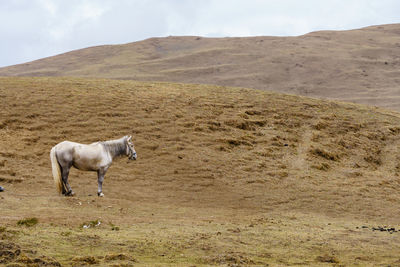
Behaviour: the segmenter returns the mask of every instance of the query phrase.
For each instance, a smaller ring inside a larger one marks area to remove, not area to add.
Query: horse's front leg
[[[104,194],[102,192],[102,186],[104,179],[105,174],[108,168],[102,168],[97,171],[98,177],[98,193],[97,193],[99,197],[104,197]]]

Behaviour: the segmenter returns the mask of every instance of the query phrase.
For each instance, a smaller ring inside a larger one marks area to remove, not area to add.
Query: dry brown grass
[[[373,226],[399,227],[400,219],[396,203],[400,203],[399,184],[399,114],[352,104],[332,102],[246,89],[199,85],[65,78],[0,78],[0,180],[6,191],[1,193],[0,261],[5,264],[40,264],[144,266],[282,265],[303,265],[340,264],[347,265],[394,264],[399,260],[398,233],[372,231]],[[96,197],[96,173],[72,170],[69,180],[78,196],[68,199],[58,195],[52,181],[49,157],[50,148],[64,139],[85,143],[116,138],[132,133],[139,159],[129,164],[124,159],[114,162],[106,176],[104,187],[105,198]],[[17,222],[28,218],[37,218],[39,223],[29,228],[17,226]],[[102,222],[100,226],[83,229],[82,224],[98,220]]]
[[[400,24],[369,27],[360,30],[342,31],[326,31],[316,32],[296,37],[274,37],[222,38],[180,37],[154,38],[129,44],[110,46],[101,46],[83,49],[29,63],[0,69],[0,76],[8,75],[15,76],[72,76],[155,81],[214,84],[226,86],[235,86],[276,91],[299,95],[342,100],[384,107],[400,111],[398,87],[399,82],[400,46]]]

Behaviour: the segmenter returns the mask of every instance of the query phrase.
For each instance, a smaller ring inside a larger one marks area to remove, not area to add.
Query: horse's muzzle
[[[138,154],[134,153],[128,158],[131,160],[136,160],[137,159],[137,155]]]

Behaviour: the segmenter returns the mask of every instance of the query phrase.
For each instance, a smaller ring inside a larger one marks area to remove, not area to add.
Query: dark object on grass
[[[4,188],[0,186],[0,192],[3,192],[4,190]]]

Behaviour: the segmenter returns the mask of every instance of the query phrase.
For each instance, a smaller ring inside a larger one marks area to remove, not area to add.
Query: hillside
[[[326,31],[316,32],[296,37],[272,37],[220,38],[184,37],[152,38],[144,41],[118,45],[93,47],[39,60],[32,62],[0,69],[0,76],[72,76],[138,80],[143,81],[161,81],[191,83],[211,84],[261,89],[313,97],[335,99],[384,107],[399,111],[400,89],[400,24],[392,24],[347,31]]]
[[[0,263],[43,263],[54,266],[58,264],[77,265],[83,264],[123,266],[142,266],[159,264],[163,266],[192,265],[201,266],[238,264],[247,265],[316,265],[334,263],[348,265],[373,263],[392,264],[398,261],[398,233],[373,231],[373,227],[400,227],[399,201],[400,115],[396,113],[354,104],[325,101],[256,90],[213,86],[70,78],[0,78],[0,181],[7,191],[0,193]],[[106,176],[103,188],[104,198],[96,197],[96,173],[71,170],[70,183],[77,195],[71,198],[59,196],[52,181],[49,156],[50,147],[64,140],[86,143],[117,138],[128,134],[133,134],[138,160],[129,164],[125,158],[115,161]],[[22,220],[34,217],[40,222],[34,227],[20,226],[28,223]],[[93,229],[83,229],[82,225],[91,225]],[[96,229],[99,220],[102,224]]]

